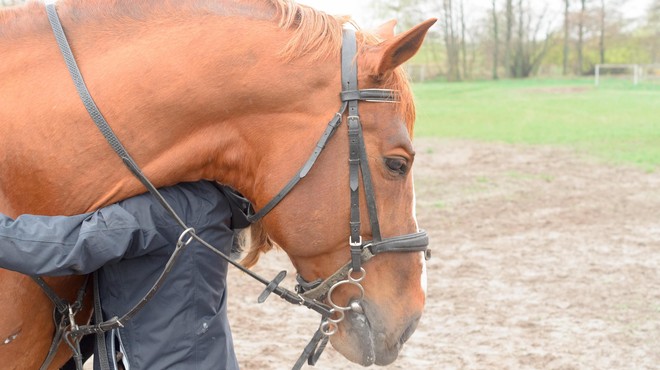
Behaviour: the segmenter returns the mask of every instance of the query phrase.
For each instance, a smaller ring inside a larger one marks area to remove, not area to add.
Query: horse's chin
[[[341,325],[341,330],[330,339],[334,348],[349,360],[366,367],[375,364],[381,366],[389,365],[397,359],[399,352],[403,345],[412,334],[416,328],[419,320],[419,316],[411,320],[409,324],[402,330],[394,333],[388,333],[386,323],[380,314],[365,301],[362,305],[365,313],[360,313],[353,311],[346,312],[346,316]]]

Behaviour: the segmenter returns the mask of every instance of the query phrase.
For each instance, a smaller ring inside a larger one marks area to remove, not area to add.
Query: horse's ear
[[[392,19],[383,24],[379,26],[373,31],[375,35],[376,35],[383,40],[388,40],[394,38],[394,29],[397,23],[397,19]]]
[[[422,44],[428,30],[438,19],[432,18],[395,37],[390,38],[373,47],[369,52],[369,60],[373,63],[375,75],[382,75],[394,69],[408,60],[417,53]]]

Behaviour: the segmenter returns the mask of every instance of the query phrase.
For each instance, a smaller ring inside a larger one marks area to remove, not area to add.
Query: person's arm
[[[119,260],[129,248],[136,243],[140,243],[143,237],[140,227],[135,217],[118,205],[112,205],[91,213],[72,216],[45,216],[23,215],[14,220],[0,213],[0,267],[30,275],[46,275],[55,276],[92,273],[106,263]]]

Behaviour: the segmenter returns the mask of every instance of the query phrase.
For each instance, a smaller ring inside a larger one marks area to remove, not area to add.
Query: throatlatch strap
[[[320,138],[312,154],[306,162],[298,172],[270,202],[253,215],[248,215],[248,220],[251,222],[255,222],[262,218],[276,206],[293,188],[299,181],[306,176],[313,166],[329,140],[335,132],[337,127],[341,124],[343,112],[346,111],[347,103],[343,103],[339,111],[328,123],[324,132]]]

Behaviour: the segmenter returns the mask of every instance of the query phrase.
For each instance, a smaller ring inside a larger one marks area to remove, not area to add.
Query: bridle
[[[364,296],[364,289],[361,284],[366,274],[362,265],[376,255],[385,252],[424,252],[429,259],[428,237],[425,231],[382,239],[378,218],[375,197],[358,110],[358,101],[393,103],[398,101],[396,91],[387,89],[358,89],[355,30],[344,29],[341,60],[342,78],[341,107],[327,126],[310,157],[298,172],[280,192],[259,211],[247,216],[252,223],[264,217],[309,173],[327,143],[343,120],[346,112],[349,140],[349,184],[351,197],[350,212],[350,232],[349,241],[351,260],[326,279],[308,283],[299,276],[295,293],[279,286],[287,271],[282,271],[273,280],[268,280],[247,269],[199,237],[193,228],[187,226],[143,173],[116,136],[94,102],[85,84],[63,30],[53,1],[46,1],[46,9],[54,34],[78,93],[90,116],[113,149],[132,173],[163,206],[183,229],[174,251],[156,282],[143,299],[124,315],[103,321],[97,294],[98,285],[95,277],[95,325],[77,325],[72,317],[64,335],[74,354],[77,366],[82,369],[79,342],[83,335],[96,334],[99,357],[102,361],[108,357],[105,353],[104,332],[121,327],[137,313],[153,296],[161,286],[181,252],[194,240],[211,250],[229,263],[267,286],[257,301],[262,303],[272,292],[291,303],[305,306],[321,314],[323,319],[319,328],[294,367],[298,370],[305,363],[314,364],[325,346],[329,337],[336,332],[347,310],[362,311],[360,303]],[[373,240],[365,242],[360,234],[361,226],[359,200],[360,173],[362,178]],[[333,291],[343,285],[353,285],[359,289],[361,295],[347,306],[337,305],[332,298]],[[50,352],[41,369],[47,368],[52,357]],[[59,343],[51,345],[51,352],[57,350]],[[325,297],[331,306],[322,302]]]
[[[349,178],[350,200],[350,235],[348,239],[351,256],[351,260],[326,279],[308,283],[298,274],[296,291],[303,297],[318,301],[326,298],[332,307],[331,311],[337,318],[327,317],[320,326],[322,331],[327,337],[337,332],[338,324],[344,319],[344,312],[351,310],[361,311],[360,302],[364,295],[364,289],[361,284],[366,275],[363,264],[378,254],[385,252],[424,252],[429,259],[428,240],[427,233],[422,230],[415,233],[382,239],[374,190],[358,108],[359,101],[383,103],[398,103],[397,91],[389,89],[359,89],[357,73],[357,44],[354,30],[344,29],[341,55],[342,91],[340,95],[342,106],[327,126],[313,153],[295,177],[257,213],[248,217],[253,222],[262,218],[278,204],[311,169],[328,141],[342,121],[346,112],[349,141]],[[347,306],[337,305],[332,298],[332,292],[341,285],[352,285],[358,288],[360,297]],[[361,223],[359,191],[360,176],[363,185],[373,241],[364,241],[361,234]]]

